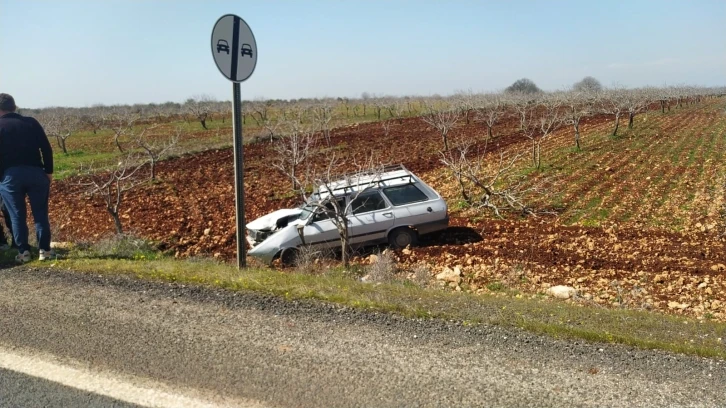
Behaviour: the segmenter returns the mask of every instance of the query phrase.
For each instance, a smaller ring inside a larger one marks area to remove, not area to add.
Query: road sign
[[[215,24],[212,32],[211,43],[212,54],[216,64],[221,73],[228,79],[234,82],[242,82],[249,78],[254,71],[257,60],[257,50],[255,38],[251,30],[244,20],[234,14],[228,14],[219,18]]]
[[[211,43],[212,54],[216,64],[221,73],[228,79],[233,82],[233,98],[232,103],[234,154],[237,252],[238,268],[246,267],[246,254],[244,204],[244,149],[242,135],[242,122],[240,82],[244,81],[250,77],[254,71],[257,60],[257,50],[255,38],[251,30],[244,20],[234,14],[227,14],[219,18],[215,24],[212,32]]]

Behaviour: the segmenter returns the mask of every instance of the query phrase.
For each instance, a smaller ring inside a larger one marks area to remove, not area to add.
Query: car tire
[[[390,247],[394,249],[402,249],[408,246],[414,246],[417,242],[417,235],[416,231],[412,229],[407,227],[399,228],[394,230],[389,233],[388,242]]]
[[[286,248],[281,252],[280,256],[280,260],[283,266],[296,266],[299,256],[299,250],[296,248]]]

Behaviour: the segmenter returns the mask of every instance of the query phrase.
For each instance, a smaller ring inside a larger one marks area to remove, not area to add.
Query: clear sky
[[[248,22],[256,37],[259,58],[253,76],[241,85],[242,98],[359,97],[364,92],[377,95],[447,95],[459,90],[498,91],[525,76],[546,90],[561,89],[590,74],[607,86],[617,83],[626,86],[677,84],[726,86],[726,0],[672,0],[483,1],[431,0],[306,1],[70,0],[56,1],[0,0],[0,92],[13,93],[19,106],[30,108],[53,106],[81,106],[179,101],[205,94],[220,100],[231,100],[232,87],[215,66],[210,47],[213,24],[222,14],[235,13]]]

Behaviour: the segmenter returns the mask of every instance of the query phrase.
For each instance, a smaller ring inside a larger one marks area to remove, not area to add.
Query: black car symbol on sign
[[[223,39],[219,39],[217,45],[217,52],[220,53],[223,51],[228,54],[229,54],[229,46],[227,41]]]
[[[253,59],[253,55],[251,46],[252,45],[244,43],[246,44],[242,44],[241,51],[241,55],[243,56],[245,55],[249,55],[251,59],[252,57]]]

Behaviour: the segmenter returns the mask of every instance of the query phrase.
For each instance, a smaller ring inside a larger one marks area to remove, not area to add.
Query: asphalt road
[[[313,302],[289,302],[268,296],[144,282],[126,278],[109,278],[47,270],[14,268],[0,271],[0,407],[50,406],[192,406],[297,407],[713,407],[726,406],[726,362],[616,346],[560,341],[519,331],[486,326],[464,327],[454,322],[411,320],[385,314],[374,314]]]

